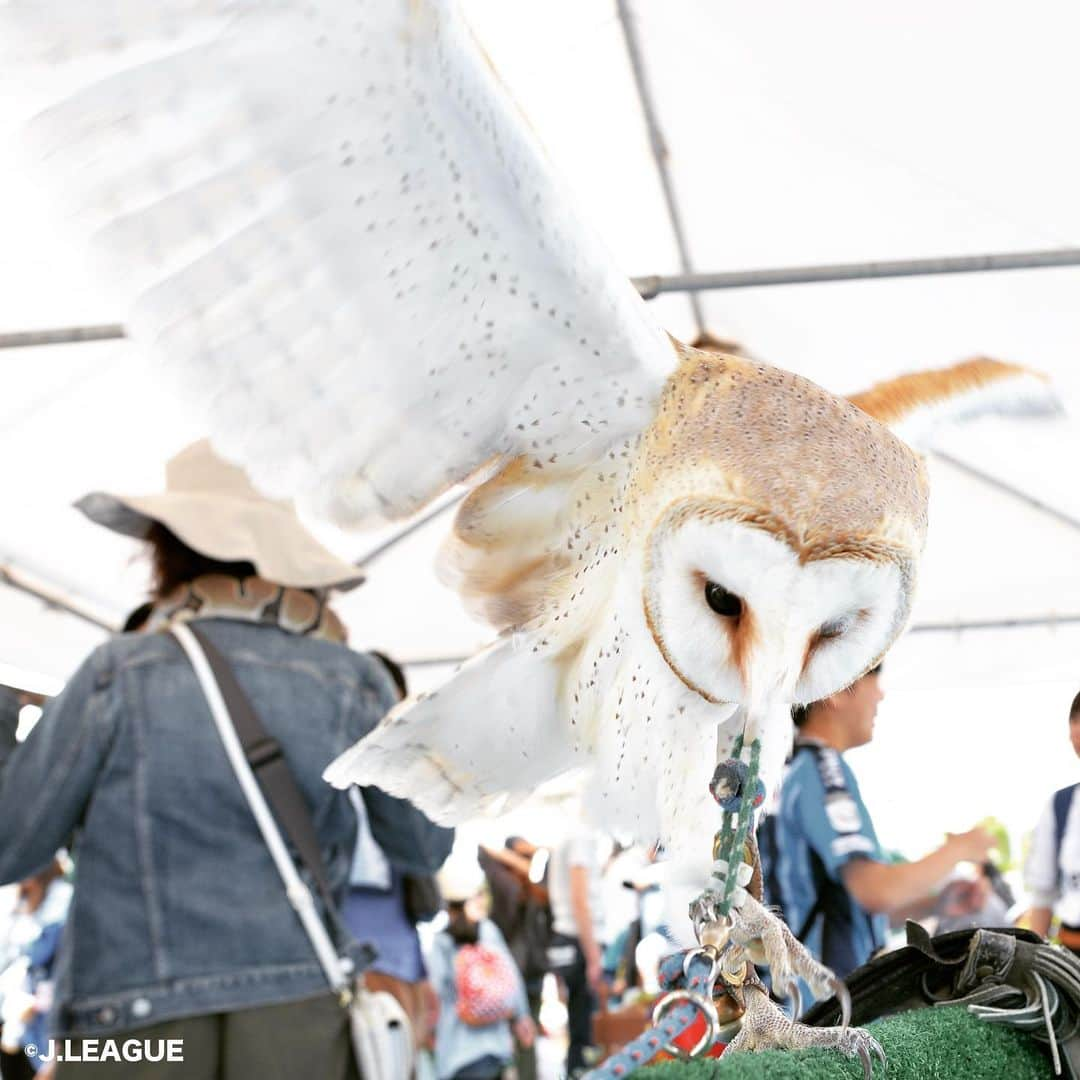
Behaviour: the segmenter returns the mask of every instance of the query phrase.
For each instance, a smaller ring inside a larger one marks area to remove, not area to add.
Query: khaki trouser
[[[56,1080],[214,1080],[357,1080],[347,1014],[332,994],[304,1001],[180,1019],[110,1036],[118,1045],[128,1040],[183,1040],[183,1062],[86,1061],[57,1063]],[[78,1049],[82,1040],[71,1039],[72,1048]],[[63,1053],[63,1042],[56,1042],[56,1049]],[[99,1056],[104,1039],[98,1039]]]

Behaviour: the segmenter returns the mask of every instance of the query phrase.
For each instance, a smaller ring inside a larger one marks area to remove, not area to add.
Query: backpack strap
[[[841,903],[850,907],[853,915],[861,915],[876,950],[884,944],[876,930],[872,915],[857,903],[842,883],[834,881],[827,872],[823,860],[811,847],[810,854],[816,892],[815,902],[807,916],[798,938],[805,943],[805,936],[812,930],[817,919],[823,917],[821,950],[823,963],[834,967],[834,951],[829,939],[830,922],[829,911],[831,905]],[[826,748],[815,742],[795,743],[795,752],[811,751],[827,798],[830,793],[844,793],[849,800],[853,797],[839,768],[839,755],[833,751],[829,759],[826,755]]]
[[[795,935],[796,939],[805,945],[808,934],[813,928],[819,917],[824,916],[827,892],[826,876],[819,856],[810,848],[811,862],[814,876],[816,896],[813,904]]]

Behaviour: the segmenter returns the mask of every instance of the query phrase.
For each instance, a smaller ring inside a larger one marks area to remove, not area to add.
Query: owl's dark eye
[[[705,599],[711,609],[722,616],[736,618],[741,615],[743,607],[742,600],[736,595],[715,582],[707,581],[705,587]]]

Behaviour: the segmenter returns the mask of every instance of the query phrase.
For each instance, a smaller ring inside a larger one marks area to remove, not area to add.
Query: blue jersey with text
[[[788,925],[816,957],[842,978],[866,961],[884,942],[888,927],[887,916],[867,913],[844,887],[840,871],[851,859],[862,858],[885,861],[869,814],[862,800],[855,776],[838,751],[811,739],[797,739],[773,815],[766,818],[760,835],[766,902],[779,906]]]

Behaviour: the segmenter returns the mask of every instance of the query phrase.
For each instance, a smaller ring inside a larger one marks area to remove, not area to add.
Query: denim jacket
[[[327,991],[326,979],[284,889],[222,746],[194,673],[173,636],[158,633],[115,637],[90,655],[26,740],[0,764],[0,882],[16,881],[40,869],[75,833],[76,889],[58,960],[54,1022],[58,1035],[104,1035],[169,1019],[298,1000]],[[199,623],[228,661],[265,727],[279,742],[312,813],[331,887],[343,898],[356,836],[357,818],[347,794],[327,786],[320,776],[330,761],[373,727],[397,698],[382,663],[345,647],[246,622],[210,618]],[[373,834],[392,864],[404,873],[425,874],[436,870],[449,852],[453,833],[435,826],[408,804],[371,787],[363,792]]]

